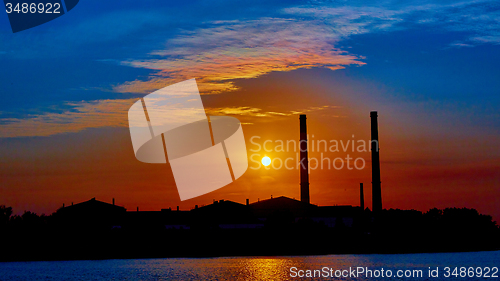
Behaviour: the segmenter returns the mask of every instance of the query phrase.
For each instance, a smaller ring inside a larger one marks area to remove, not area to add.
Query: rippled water
[[[395,275],[397,270],[406,270],[421,269],[424,277],[418,278],[384,278],[396,280],[449,280],[458,278],[444,278],[444,267],[500,267],[500,251],[492,252],[420,254],[382,255],[339,255],[317,256],[271,257],[239,257],[205,258],[196,259],[188,258],[166,259],[139,259],[88,261],[15,262],[0,263],[0,280],[293,280],[293,271],[304,270],[304,274],[309,270],[321,270],[326,267],[336,270],[349,270],[349,268],[363,267],[373,270],[391,270]],[[303,278],[309,280],[326,280],[331,279],[354,280],[376,280],[381,278],[368,278],[365,274],[357,277],[345,278]],[[439,278],[428,278],[428,267],[432,269],[439,267]],[[499,280],[499,277],[486,279]],[[460,280],[469,280],[465,277]]]

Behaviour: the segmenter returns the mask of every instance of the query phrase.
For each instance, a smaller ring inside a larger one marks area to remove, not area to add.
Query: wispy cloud
[[[277,111],[266,111],[260,108],[248,107],[232,107],[210,108],[206,108],[206,113],[209,115],[232,115],[239,116],[260,117],[264,117],[268,118],[289,116],[294,115],[307,113],[325,110],[330,109],[341,108],[338,106],[332,106],[327,105],[323,106],[315,107],[310,107],[289,111],[285,111],[281,112]]]
[[[88,128],[128,126],[127,115],[128,109],[138,99],[122,99],[120,100],[101,100],[93,102],[70,103],[66,104],[74,109],[61,113],[50,113],[33,116],[24,119],[12,118],[2,118],[0,125],[0,138],[14,137],[48,136],[61,133],[77,132]]]
[[[449,46],[456,47],[464,47],[487,44],[500,44],[500,4],[498,1],[484,0],[475,0],[473,1],[462,1],[457,3],[445,5],[436,5],[436,8],[426,10],[425,18],[430,19],[429,24],[447,31],[463,32],[467,34],[462,42],[451,42]]]
[[[252,20],[214,21],[201,28],[189,31],[166,41],[164,48],[152,51],[147,59],[132,59],[120,62],[124,65],[140,68],[158,70],[148,81],[132,81],[114,88],[119,92],[147,93],[170,84],[192,78],[197,78],[202,93],[217,93],[235,90],[234,80],[253,78],[275,71],[288,71],[302,68],[323,67],[337,70],[349,65],[363,65],[363,57],[349,53],[336,47],[338,42],[353,35],[411,28],[411,24],[422,25],[429,25],[451,31],[465,31],[473,34],[461,42],[450,42],[451,47],[460,47],[488,43],[500,43],[499,6],[490,0],[437,3],[397,5],[386,1],[377,7],[367,5],[353,6],[328,3],[285,8],[275,18],[263,18]]]
[[[56,134],[78,132],[89,128],[110,127],[128,127],[128,123],[127,114],[130,107],[138,99],[120,99],[118,100],[101,100],[93,102],[67,103],[72,109],[62,113],[50,113],[31,116],[30,118],[2,118],[0,124],[0,138],[19,137],[48,136]],[[210,108],[205,109],[206,114],[210,116],[222,115],[237,116],[243,117],[243,124],[252,124],[259,120],[254,118],[266,117],[265,122],[281,117],[329,109],[338,108],[338,106],[323,106],[319,107],[311,107],[284,112],[266,111],[260,108],[246,107],[232,107]]]
[[[134,67],[159,70],[149,81],[134,81],[115,87],[116,91],[123,92],[146,93],[170,84],[192,78],[197,78],[202,93],[218,93],[236,89],[233,80],[255,78],[273,71],[288,71],[302,68],[325,67],[334,70],[343,68],[348,65],[364,65],[360,57],[350,54],[335,47],[334,43],[339,41],[343,35],[338,33],[336,28],[312,22],[285,18],[265,18],[257,20],[213,22],[208,27],[186,32],[182,35],[167,41],[164,49],[151,51],[151,59],[122,61],[122,64]]]
[[[371,32],[409,29],[416,25],[426,26],[447,31],[464,32],[469,34],[464,37],[464,42],[450,42],[450,46],[457,47],[464,47],[483,44],[500,44],[500,2],[491,0],[471,0],[469,1],[453,1],[426,3],[421,1],[413,2],[409,1],[405,4],[396,4],[391,1],[377,2],[377,8],[368,5],[358,6],[340,6],[336,4],[311,5],[307,6],[293,7],[285,9],[286,13],[305,16],[322,20],[327,23],[342,27],[350,31],[357,31],[357,33],[352,32],[349,34],[359,34]]]
[[[268,115],[264,113],[262,113],[262,109],[258,108],[244,107],[225,107],[223,108],[206,108],[208,115],[244,115],[251,116],[264,117]]]
[[[459,42],[454,42],[456,43],[450,43],[449,47],[452,48],[459,48],[470,47],[474,47],[473,45]]]

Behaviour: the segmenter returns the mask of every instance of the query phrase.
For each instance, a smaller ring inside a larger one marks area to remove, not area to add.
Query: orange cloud
[[[115,87],[114,90],[118,92],[147,93],[171,84],[193,78],[197,79],[201,94],[211,94],[230,91],[237,89],[232,81],[236,79],[242,79],[255,78],[274,71],[289,71],[303,68],[324,67],[334,70],[341,69],[348,65],[364,65],[360,58],[334,47],[333,44],[341,39],[339,32],[332,27],[315,23],[289,19],[267,18],[258,20],[242,21],[218,22],[212,23],[212,27],[199,29],[192,32],[186,32],[182,35],[167,41],[165,49],[152,51],[150,55],[157,58],[141,60],[130,60],[122,62],[122,64],[138,68],[157,70],[159,71],[147,81],[132,81]]]
[[[120,99],[116,100],[100,100],[96,102],[66,103],[67,105],[74,106],[73,110],[60,113],[49,113],[24,119],[12,118],[2,118],[3,124],[0,125],[0,138],[9,137],[46,136],[62,133],[73,132],[77,132],[88,128],[128,126],[127,115],[128,109],[138,99]]]
[[[127,113],[130,107],[138,99],[119,99],[115,100],[101,100],[94,102],[66,103],[74,109],[61,113],[49,113],[22,119],[16,118],[2,118],[3,124],[0,125],[0,138],[13,137],[48,136],[63,133],[78,132],[88,128],[111,127],[128,127]],[[280,117],[333,108],[337,108],[337,106],[323,106],[321,107],[311,107],[303,109],[299,111],[279,112],[270,111],[266,112],[259,108],[245,107],[236,107],[206,108],[206,115],[237,115],[250,118],[261,117]],[[250,122],[244,122],[244,124],[254,124]]]
[[[279,112],[273,111],[264,111],[260,108],[244,107],[234,107],[212,108],[205,108],[207,115],[235,115],[257,117],[273,117],[288,116],[306,113],[309,112],[324,110],[328,109],[339,108],[339,106],[330,106],[327,105],[319,107],[310,107],[296,111]]]

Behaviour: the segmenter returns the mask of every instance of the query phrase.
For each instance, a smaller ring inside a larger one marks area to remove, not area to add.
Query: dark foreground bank
[[[244,208],[228,212],[224,204],[212,204],[212,209],[199,208],[185,213],[168,210],[161,212],[121,212],[114,215],[108,212],[106,216],[84,212],[80,213],[57,212],[49,216],[41,216],[28,212],[20,216],[6,216],[9,208],[1,207],[0,238],[2,242],[0,261],[104,259],[184,257],[249,256],[275,256],[341,254],[452,252],[500,250],[500,230],[491,217],[479,214],[476,210],[451,208],[443,210],[433,209],[427,212],[396,210],[385,210],[375,215],[368,211],[359,209],[341,212],[337,210],[328,217],[321,217],[312,211],[299,213],[284,211],[271,211],[266,213],[250,212]]]

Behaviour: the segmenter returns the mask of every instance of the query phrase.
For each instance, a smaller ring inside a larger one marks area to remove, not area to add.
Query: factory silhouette
[[[360,206],[318,206],[310,203],[310,195],[308,147],[306,115],[300,115],[300,201],[282,196],[250,203],[246,198],[246,204],[225,200],[214,200],[212,204],[199,207],[195,205],[193,210],[188,211],[174,210],[170,208],[159,211],[140,211],[138,206],[136,211],[127,212],[125,208],[115,205],[115,198],[111,204],[99,201],[94,198],[88,201],[68,206],[64,206],[56,212],[57,216],[67,224],[75,223],[80,225],[84,222],[117,229],[138,227],[143,228],[152,227],[170,229],[182,229],[186,230],[202,226],[206,228],[237,229],[264,228],[271,222],[277,223],[281,220],[294,223],[307,219],[331,229],[339,226],[350,228],[362,223],[366,211],[370,217],[382,211],[382,204],[380,170],[377,112],[373,111],[370,115],[371,119],[371,126],[372,180],[373,205],[371,210],[364,210],[363,183],[360,184]]]
[[[130,258],[271,255],[295,255],[361,253],[396,253],[493,250],[500,249],[500,230],[490,216],[479,214],[476,210],[463,208],[432,209],[425,213],[413,210],[386,210],[382,208],[382,196],[377,112],[373,110],[370,114],[371,124],[372,197],[372,209],[365,208],[363,183],[360,183],[360,206],[318,206],[310,203],[306,115],[300,115],[300,201],[282,196],[250,203],[248,198],[244,204],[227,200],[214,200],[210,205],[195,207],[190,211],[169,208],[158,211],[129,211],[115,204],[115,198],[110,204],[95,199],[62,207],[50,216],[37,216],[28,212],[22,216],[10,217],[8,207],[0,210],[0,232],[14,242],[8,244],[0,260],[45,260]]]

